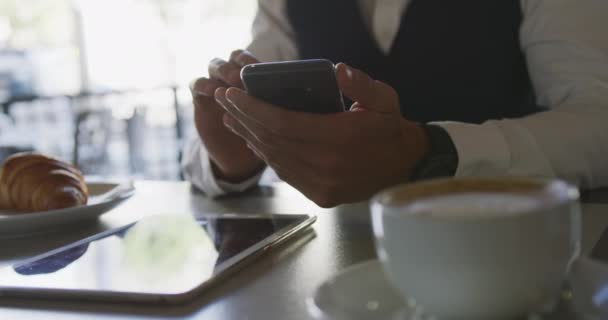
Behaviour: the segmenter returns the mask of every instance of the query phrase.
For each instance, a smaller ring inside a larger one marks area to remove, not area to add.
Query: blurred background
[[[193,125],[191,99],[187,84],[194,78],[207,74],[207,64],[213,57],[226,57],[233,49],[245,47],[250,40],[250,28],[258,2],[250,0],[1,0],[0,6],[0,161],[10,153],[21,150],[35,150],[77,164],[86,175],[172,180],[180,179],[179,161],[183,144],[196,133]]]

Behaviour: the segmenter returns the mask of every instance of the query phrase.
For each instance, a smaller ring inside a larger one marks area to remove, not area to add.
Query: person
[[[241,191],[256,185],[263,170],[269,166],[277,175],[322,207],[367,199],[377,191],[395,184],[442,176],[513,176],[558,177],[584,188],[608,186],[608,18],[608,2],[591,0],[450,1],[446,0],[259,0],[259,9],[253,25],[253,40],[246,51],[236,50],[228,60],[214,59],[209,65],[209,77],[197,79],[192,86],[196,127],[200,137],[186,149],[183,166],[185,175],[195,186],[212,196]],[[326,115],[292,112],[248,96],[242,89],[239,72],[244,65],[261,61],[275,61],[322,58],[337,62],[336,75],[341,92],[354,103],[348,112]]]

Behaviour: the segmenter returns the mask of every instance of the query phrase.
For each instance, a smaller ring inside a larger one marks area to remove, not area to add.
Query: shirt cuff
[[[184,150],[182,164],[182,171],[186,180],[190,181],[192,185],[204,192],[208,197],[216,197],[233,192],[241,192],[256,185],[258,182],[263,172],[260,173],[240,183],[235,184],[222,181],[216,178],[213,171],[208,153],[206,149],[203,145],[200,139],[196,138],[189,142]]]
[[[200,158],[202,163],[203,173],[203,183],[206,187],[205,192],[209,197],[216,197],[230,193],[242,192],[257,185],[263,173],[263,170],[259,173],[239,183],[232,183],[224,181],[215,177],[209,156],[204,147],[200,151],[201,153]]]
[[[453,142],[457,152],[459,161],[455,175],[456,177],[469,176],[488,176],[503,175],[508,172],[510,163],[510,153],[507,142],[503,136],[500,129],[491,121],[481,124],[473,124],[457,122],[435,122],[431,124],[440,126],[447,131]]]

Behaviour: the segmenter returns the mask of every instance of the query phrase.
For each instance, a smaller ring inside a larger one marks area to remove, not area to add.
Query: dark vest
[[[492,119],[520,117],[540,110],[534,104],[533,92],[524,56],[519,45],[519,30],[522,20],[520,0],[413,0],[405,12],[397,35],[389,54],[384,54],[379,48],[364,21],[357,0],[287,0],[287,14],[294,31],[301,59],[325,58],[335,62],[345,62],[368,73],[374,78],[390,84],[399,93],[402,114],[409,119],[422,122],[450,120],[477,123]]]

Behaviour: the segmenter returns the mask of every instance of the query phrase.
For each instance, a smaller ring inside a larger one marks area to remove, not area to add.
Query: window
[[[179,178],[179,151],[184,141],[194,134],[190,97],[187,86],[193,78],[207,74],[207,64],[213,57],[226,57],[233,49],[245,47],[250,40],[250,29],[257,5],[255,0],[40,0],[33,1],[3,0],[0,6],[0,98],[5,114],[0,116],[0,145],[29,148],[75,162],[88,174],[113,175],[135,175],[147,178]]]

